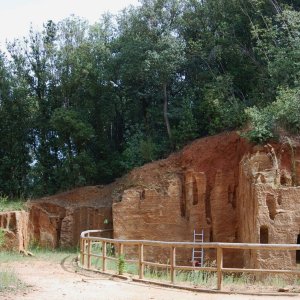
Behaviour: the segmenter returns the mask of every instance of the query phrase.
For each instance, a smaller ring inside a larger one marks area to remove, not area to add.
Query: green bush
[[[249,119],[251,128],[245,135],[249,140],[255,143],[264,143],[271,139],[275,137],[275,132],[274,128],[275,124],[274,115],[270,107],[267,107],[263,109],[258,109],[257,107],[254,107],[246,109],[246,113]]]
[[[119,275],[123,275],[124,272],[126,267],[125,258],[125,256],[123,255],[119,255],[118,262],[118,273]]]
[[[274,104],[274,110],[276,111],[278,120],[277,121],[279,126],[283,127],[284,129],[293,134],[298,134],[300,131],[300,93],[299,89],[281,89],[278,94],[277,100]]]
[[[0,194],[0,212],[7,211],[15,211],[24,210],[25,208],[25,200],[23,199],[11,199],[8,197],[4,195]]]
[[[260,109],[256,107],[249,108],[246,110],[246,114],[250,122],[251,129],[244,135],[252,141],[258,143],[264,143],[271,139],[277,139],[281,128],[282,129],[291,134],[298,134],[300,131],[300,91],[297,89],[280,89],[276,101],[265,107]]]

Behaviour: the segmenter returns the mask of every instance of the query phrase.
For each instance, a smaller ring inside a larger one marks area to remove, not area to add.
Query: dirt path
[[[284,296],[261,296],[233,295],[199,293],[146,285],[138,283],[128,282],[118,279],[112,280],[106,276],[77,270],[72,262],[73,257],[67,256],[59,263],[51,261],[39,260],[26,261],[22,262],[7,263],[6,266],[13,267],[18,274],[21,280],[27,283],[31,287],[27,290],[16,294],[0,295],[0,300],[47,300],[52,299],[61,300],[123,300],[137,300],[141,299],[174,300],[258,300],[269,300],[273,299],[284,300],[300,299],[299,296],[294,297]]]

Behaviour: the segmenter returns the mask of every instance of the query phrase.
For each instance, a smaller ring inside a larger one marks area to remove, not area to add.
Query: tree
[[[30,158],[31,126],[32,123],[30,115],[31,111],[30,100],[30,95],[28,90],[26,84],[10,74],[9,70],[15,68],[6,59],[4,54],[0,53],[0,141],[0,193],[13,197],[25,196],[28,192],[27,188],[28,180],[27,175],[30,169],[31,157]]]
[[[169,99],[173,91],[171,91],[175,83],[179,83],[185,78],[181,68],[184,61],[184,43],[178,34],[177,27],[182,10],[182,6],[180,1],[172,0],[164,0],[162,1],[143,1],[141,7],[136,9],[132,9],[123,15],[119,22],[120,34],[118,42],[118,59],[120,64],[122,64],[121,75],[121,82],[136,89],[134,90],[139,92],[133,97],[139,98],[142,106],[145,128],[148,128],[147,117],[151,109],[160,93],[163,100],[162,110],[167,133],[169,140],[172,141],[172,134],[168,111]]]

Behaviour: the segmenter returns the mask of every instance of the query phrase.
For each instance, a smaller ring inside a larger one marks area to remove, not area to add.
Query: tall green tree
[[[172,133],[168,108],[171,96],[175,93],[175,87],[177,83],[180,84],[184,77],[182,73],[182,67],[184,60],[184,43],[178,33],[178,25],[180,17],[182,13],[182,2],[174,0],[166,0],[162,1],[142,1],[142,6],[124,13],[119,20],[120,35],[117,44],[117,54],[118,64],[121,66],[120,71],[121,82],[125,84],[130,93],[136,107],[140,110],[145,128],[149,127],[149,122],[154,114],[150,112],[154,108],[161,107],[162,116],[164,120],[167,135],[170,141],[172,141]]]
[[[32,159],[30,155],[31,131],[31,102],[29,90],[24,82],[18,80],[18,78],[10,73],[13,68],[17,74],[19,72],[7,60],[4,54],[0,53],[0,140],[0,193],[11,196],[21,196],[26,195],[28,184],[28,177],[27,177]]]

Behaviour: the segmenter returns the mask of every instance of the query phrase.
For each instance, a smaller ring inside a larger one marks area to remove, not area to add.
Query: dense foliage
[[[0,193],[13,196],[44,195],[86,184],[107,183],[134,167],[164,156],[195,138],[241,127],[245,125],[249,128],[248,137],[260,143],[277,136],[279,127],[296,134],[300,132],[300,67],[300,2],[293,0],[142,0],[138,7],[130,7],[115,16],[105,14],[95,25],[73,16],[56,24],[49,19],[41,32],[30,31],[27,37],[7,44],[8,54],[0,53]]]

